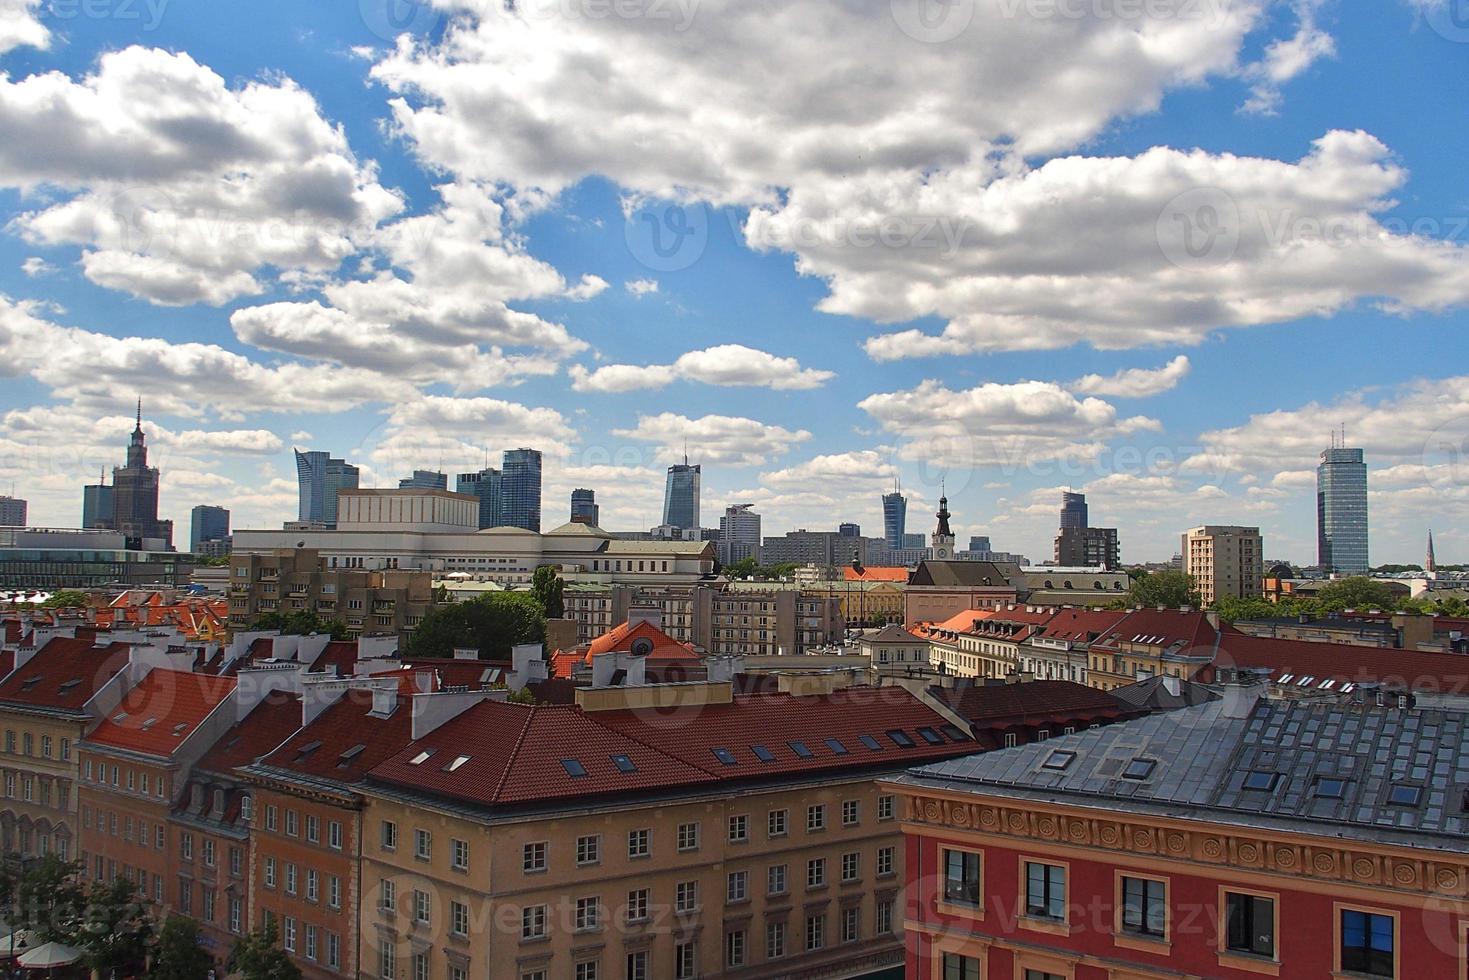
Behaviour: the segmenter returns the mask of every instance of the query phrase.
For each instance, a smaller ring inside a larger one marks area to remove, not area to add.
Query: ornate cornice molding
[[[1469,900],[1469,857],[1383,845],[1272,832],[1264,828],[1245,828],[1135,814],[984,798],[960,799],[902,785],[907,825],[1009,838],[1032,844],[1097,850],[1130,856],[1364,888],[1386,890],[1406,895],[1453,901]]]

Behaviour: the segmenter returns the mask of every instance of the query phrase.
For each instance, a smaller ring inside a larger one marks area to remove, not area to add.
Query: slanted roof
[[[885,626],[873,633],[864,634],[860,642],[867,643],[923,644],[927,642],[924,638],[915,635],[900,625],[893,623]]]
[[[1219,699],[1219,695],[1200,684],[1165,675],[1159,675],[1135,683],[1116,688],[1109,692],[1118,699],[1134,707],[1151,710],[1169,710],[1196,705]]]
[[[1466,655],[1252,636],[1226,626],[1220,635],[1218,652],[1213,663],[1201,668],[1196,679],[1206,683],[1214,681],[1219,670],[1238,667],[1267,669],[1275,682],[1301,686],[1301,680],[1311,678],[1307,687],[1340,693],[1344,684],[1371,682],[1393,689],[1469,695],[1469,659]]]
[[[253,763],[274,750],[300,728],[302,716],[301,699],[299,695],[282,692],[273,692],[253,708],[245,718],[230,729],[209,749],[196,765],[197,771],[228,775],[237,767]]]
[[[909,580],[911,573],[907,567],[871,567],[865,566],[859,569],[849,566],[845,566],[842,578],[846,581],[878,581],[902,583],[906,584]]]
[[[361,781],[371,769],[406,745],[411,738],[411,708],[406,695],[400,693],[395,709],[386,718],[372,715],[373,699],[371,690],[350,689],[337,701],[260,761],[260,765],[292,774],[350,785]]]
[[[1015,683],[960,683],[951,688],[931,687],[929,694],[974,724],[1082,715],[1110,715],[1133,712],[1131,706],[1123,704],[1106,692],[1078,683],[1061,680],[1037,680]]]
[[[96,647],[91,635],[76,638],[53,637],[20,669],[0,680],[0,703],[39,709],[79,713],[95,693],[118,673],[128,663],[129,647],[121,642]]]
[[[925,560],[920,563],[908,581],[913,586],[958,587],[978,588],[985,587],[1014,589],[1025,585],[1024,577],[1018,564],[1003,562],[954,560],[950,561]]]
[[[158,668],[154,668],[124,696],[122,700],[86,738],[86,744],[131,751],[164,758],[170,757],[228,696],[235,688],[236,678]]]
[[[595,656],[607,653],[617,653],[645,652],[651,659],[698,660],[691,647],[672,638],[658,627],[646,620],[635,623],[625,622],[591,641],[587,651],[587,663]]]
[[[1133,610],[1092,644],[1093,648],[1108,649],[1120,649],[1122,644],[1136,644],[1162,648],[1166,651],[1177,654],[1208,655],[1215,642],[1218,632],[1203,612],[1171,609],[1145,608]]]
[[[1123,610],[1090,610],[1066,608],[1058,610],[1035,634],[1049,639],[1079,643],[1090,643],[1120,623],[1128,614]]]
[[[1237,688],[1222,700],[1016,748],[924,766],[899,781],[955,791],[1158,815],[1459,852],[1469,852],[1469,815],[1462,806],[1462,787],[1469,782],[1469,714],[1438,709],[1413,710],[1294,700],[1262,699],[1251,703],[1248,694]],[[1414,803],[1394,796],[1398,787],[1420,790]]]

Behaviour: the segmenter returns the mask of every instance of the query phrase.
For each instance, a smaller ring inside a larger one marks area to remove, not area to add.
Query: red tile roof
[[[931,694],[965,718],[978,725],[1006,722],[1042,721],[1062,716],[1133,713],[1134,709],[1107,693],[1078,683],[1056,680],[1039,680],[1026,682],[988,685],[983,683],[967,684],[953,688],[930,688]]]
[[[737,695],[732,703],[690,707],[686,721],[676,724],[677,716],[630,710],[585,712],[575,707],[549,706],[531,707],[495,701],[477,704],[427,737],[404,747],[372,772],[372,779],[438,796],[461,799],[483,805],[504,805],[646,791],[811,772],[910,764],[974,752],[978,746],[949,726],[945,718],[899,687],[851,689],[819,697],[797,697],[786,694]],[[771,762],[760,762],[753,747],[759,745],[771,754]],[[901,747],[888,732],[900,731],[911,746]],[[574,762],[586,775],[573,776],[562,760]],[[931,744],[917,729],[928,728],[941,744]],[[858,737],[872,737],[880,749],[872,751]],[[810,757],[801,757],[790,743],[802,743]],[[631,771],[620,768],[614,757],[625,756]],[[714,753],[728,750],[729,764]],[[833,739],[846,751],[838,752],[827,740]],[[411,761],[429,752],[416,766]]]
[[[1035,635],[1057,640],[1087,643],[1115,627],[1128,614],[1124,611],[1061,609],[1037,631]]]
[[[302,716],[301,699],[299,695],[277,691],[269,695],[252,709],[245,719],[234,726],[208,750],[196,765],[196,770],[228,775],[235,767],[251,764],[274,750],[300,728]]]
[[[1217,632],[1205,614],[1197,611],[1185,612],[1173,609],[1146,608],[1134,610],[1093,644],[1094,648],[1108,649],[1119,648],[1121,644],[1133,643],[1159,647],[1181,653],[1192,650],[1201,655],[1214,645]]]
[[[129,646],[116,642],[101,648],[95,645],[90,634],[79,638],[54,637],[38,650],[29,662],[0,681],[0,702],[29,707],[74,712],[80,712],[91,697],[128,663]]]
[[[329,642],[308,668],[308,672],[321,672],[332,673],[334,668],[337,676],[351,676],[357,659],[358,649],[355,641],[334,641]]]
[[[372,715],[372,692],[353,688],[260,762],[264,765],[319,779],[326,779],[345,784],[356,784],[373,768],[408,744],[411,736],[411,707],[405,694],[400,694],[395,710],[385,719]]]
[[[590,666],[594,657],[611,653],[639,653],[646,656],[648,668],[656,674],[658,669],[674,665],[694,666],[703,662],[691,645],[677,641],[650,622],[640,621],[634,624],[625,622],[591,641],[585,651],[564,652],[559,650],[551,656],[550,673],[552,677],[570,678],[578,664]]]
[[[881,581],[907,584],[911,570],[905,567],[864,567],[859,571],[847,565],[844,569],[843,579],[847,581]]]
[[[1201,669],[1194,678],[1205,683],[1213,681],[1216,668],[1248,667],[1269,669],[1275,681],[1289,674],[1296,685],[1302,677],[1315,678],[1310,687],[1317,688],[1328,679],[1335,679],[1334,689],[1339,693],[1341,684],[1369,682],[1421,692],[1469,694],[1469,656],[1463,655],[1251,636],[1226,626],[1220,635],[1219,648],[1214,663]]]
[[[507,662],[470,659],[431,658],[409,658],[403,662],[403,668],[413,672],[430,672],[435,676],[434,690],[440,690],[446,687],[467,687],[474,690],[490,687],[504,686],[505,675],[513,669],[513,665]]]
[[[84,741],[88,744],[134,751],[165,758],[169,757],[227,697],[235,688],[235,678],[153,668],[123,699]]]

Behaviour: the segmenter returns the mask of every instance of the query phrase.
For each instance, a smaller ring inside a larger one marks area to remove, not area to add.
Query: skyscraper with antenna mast
[[[900,478],[895,477],[893,492],[881,496],[884,520],[884,539],[888,549],[897,550],[905,547],[907,501],[901,490]]]
[[[682,463],[668,467],[662,524],[683,529],[697,529],[701,527],[700,519],[701,466],[697,464],[689,465],[686,444]]]

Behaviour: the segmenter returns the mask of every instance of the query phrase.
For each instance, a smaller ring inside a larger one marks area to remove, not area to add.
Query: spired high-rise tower
[[[1318,538],[1318,564],[1325,572],[1348,575],[1363,575],[1369,571],[1368,538],[1367,470],[1362,449],[1345,447],[1333,437],[1333,445],[1322,453],[1317,472]]]
[[[700,516],[701,465],[689,465],[686,453],[683,463],[670,466],[667,472],[663,518],[662,524],[684,529],[697,529],[701,527]]]
[[[126,466],[113,468],[112,515],[105,525],[142,545],[143,539],[161,540],[166,550],[172,550],[173,522],[158,519],[160,480],[159,469],[148,466],[146,440],[141,424],[141,400],[138,401],[136,422],[127,451]]]
[[[894,490],[881,496],[884,521],[884,539],[888,549],[897,550],[906,548],[906,510],[907,500],[901,492],[900,484],[895,481]]]

